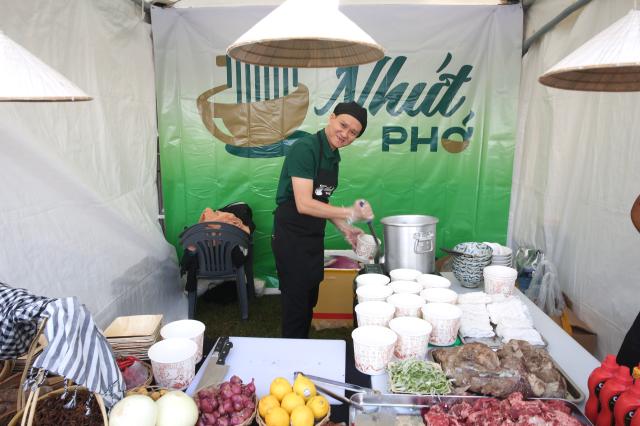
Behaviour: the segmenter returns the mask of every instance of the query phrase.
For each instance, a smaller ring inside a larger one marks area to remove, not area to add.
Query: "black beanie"
[[[346,114],[350,115],[360,122],[362,128],[358,136],[361,136],[364,132],[367,126],[367,110],[354,101],[346,103],[339,103],[335,108],[333,112],[336,116],[342,114]]]

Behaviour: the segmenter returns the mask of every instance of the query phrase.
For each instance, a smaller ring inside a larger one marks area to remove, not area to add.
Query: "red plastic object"
[[[628,426],[635,417],[636,420],[640,419],[640,412],[638,412],[640,406],[640,380],[636,380],[633,386],[632,386],[626,391],[622,393],[615,404],[614,411],[615,426]],[[634,416],[637,412],[639,416]]]
[[[633,383],[629,367],[625,366],[620,366],[613,377],[607,380],[600,391],[599,398],[601,409],[597,417],[595,425],[598,426],[611,426],[614,420],[613,413],[617,400],[621,393],[630,388]]]
[[[613,377],[618,367],[615,355],[609,354],[605,358],[600,367],[593,370],[588,379],[588,387],[589,395],[585,407],[585,416],[594,424],[600,411],[599,400],[599,393],[606,380]]]

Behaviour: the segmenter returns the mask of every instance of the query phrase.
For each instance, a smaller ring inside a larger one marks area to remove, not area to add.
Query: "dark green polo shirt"
[[[280,175],[276,197],[276,203],[279,205],[289,200],[294,200],[291,177],[299,177],[313,180],[317,176],[318,163],[323,170],[338,171],[340,156],[338,148],[332,151],[327,139],[324,129],[320,133],[320,138],[323,145],[323,155],[319,163],[320,151],[320,145],[315,134],[308,135],[296,141],[290,148],[285,158]]]

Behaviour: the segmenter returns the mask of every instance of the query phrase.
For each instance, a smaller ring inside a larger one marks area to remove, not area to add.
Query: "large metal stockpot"
[[[437,217],[423,215],[397,215],[384,218],[380,221],[383,225],[385,258],[384,267],[386,272],[399,268],[410,268],[418,270],[424,273],[431,273],[435,271],[436,224],[439,222]]]

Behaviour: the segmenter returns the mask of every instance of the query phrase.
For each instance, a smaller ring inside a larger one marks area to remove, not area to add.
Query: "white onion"
[[[111,410],[109,417],[109,424],[112,426],[155,426],[157,417],[157,408],[155,402],[150,397],[143,395],[132,395],[124,398],[115,404]]]
[[[198,420],[198,409],[194,400],[182,391],[172,391],[167,393],[156,401],[156,405],[158,409],[158,413],[156,426],[194,426]]]

